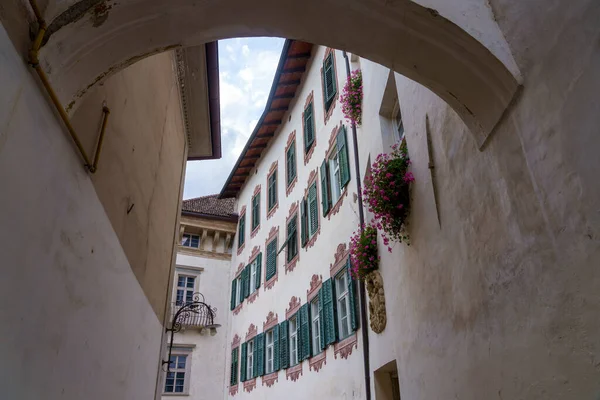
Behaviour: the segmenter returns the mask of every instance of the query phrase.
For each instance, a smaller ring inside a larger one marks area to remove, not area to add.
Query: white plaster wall
[[[78,400],[135,399],[145,400],[153,397],[157,373],[162,327],[134,275],[118,240],[71,141],[27,66],[15,51],[4,29],[0,26],[0,235],[0,264],[3,274],[0,284],[0,351],[3,361],[0,367],[0,384],[3,398],[14,400],[61,399]]]
[[[211,336],[207,333],[201,335],[198,330],[188,329],[176,334],[174,338],[174,344],[195,345],[191,357],[191,367],[189,379],[189,394],[186,398],[193,400],[214,400],[223,398],[226,386],[226,373],[227,369],[225,364],[226,352],[230,350],[227,344],[228,334],[229,290],[225,289],[230,285],[229,278],[230,261],[177,253],[175,281],[180,268],[191,267],[197,269],[202,269],[198,276],[197,289],[204,295],[206,303],[217,309],[215,323],[222,325],[215,336]],[[163,399],[173,399],[173,395],[163,396]],[[175,297],[176,281],[174,285],[173,302]],[[164,389],[164,380],[160,387]]]
[[[320,232],[314,247],[299,249],[299,262],[292,272],[285,274],[285,251],[278,256],[278,280],[272,289],[264,291],[265,257],[265,241],[272,227],[279,227],[279,244],[284,243],[286,232],[286,220],[291,204],[301,200],[307,187],[310,171],[320,167],[329,146],[329,140],[332,131],[342,120],[341,105],[338,98],[333,114],[325,125],[324,120],[321,81],[321,68],[326,48],[315,46],[302,85],[284,120],[285,121],[257,164],[256,173],[252,173],[239,195],[238,211],[246,204],[246,242],[243,252],[237,257],[237,237],[235,244],[230,279],[232,279],[240,263],[246,264],[255,245],[263,252],[262,282],[258,298],[251,304],[245,301],[242,309],[238,315],[232,317],[229,335],[229,350],[232,337],[237,333],[244,342],[250,323],[257,325],[259,334],[270,310],[278,314],[279,322],[285,320],[285,311],[292,296],[300,297],[304,305],[313,274],[322,275],[324,281],[330,277],[330,268],[338,244],[348,242],[351,234],[358,226],[358,212],[354,197],[356,190],[356,177],[352,149],[352,135],[346,121],[351,180],[348,187],[348,196],[344,197],[340,212],[329,219],[322,217],[321,186],[318,180]],[[247,399],[285,398],[290,399],[357,399],[364,398],[364,382],[362,348],[359,331],[359,344],[348,359],[334,358],[333,345],[327,348],[326,363],[319,372],[310,371],[308,361],[303,361],[303,375],[295,382],[286,379],[285,369],[278,372],[278,381],[272,387],[262,386],[261,377],[257,378],[257,387],[250,393],[244,392],[242,382],[234,398]],[[304,166],[303,153],[302,113],[307,96],[314,90],[314,108],[316,127],[316,148],[308,164]],[[289,134],[296,130],[296,145],[298,181],[288,197],[285,191],[285,148]],[[266,220],[266,177],[271,164],[278,160],[278,186],[279,208],[270,219]],[[259,233],[251,239],[251,198],[257,184],[262,185],[261,198],[261,224]],[[337,83],[340,92],[346,80],[345,66],[342,51],[336,51]],[[228,383],[230,368],[230,352],[228,350],[226,383]]]

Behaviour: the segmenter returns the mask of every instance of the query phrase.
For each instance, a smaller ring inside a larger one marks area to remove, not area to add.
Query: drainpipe
[[[363,280],[359,280],[360,317],[362,329],[361,333],[363,344],[363,353],[364,375],[366,395],[365,400],[371,400],[370,358],[369,355],[369,340],[367,326],[366,295],[365,284]],[[365,222],[364,217],[361,180],[359,158],[359,153],[357,139],[356,124],[352,122],[351,127],[353,139],[354,155],[354,161],[356,173],[357,189],[359,213],[360,231],[363,231]],[[349,60],[346,51],[343,51],[345,62],[347,77],[348,81],[351,74]]]

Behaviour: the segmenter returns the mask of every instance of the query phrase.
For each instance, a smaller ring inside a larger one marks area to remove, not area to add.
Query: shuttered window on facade
[[[286,257],[288,263],[297,255],[298,249],[297,234],[298,236],[297,227],[297,216],[295,216],[288,222],[287,229],[287,237],[286,241],[287,249],[287,255]]]
[[[239,248],[244,244],[245,240],[245,226],[246,214],[245,214],[240,217],[240,219],[238,225],[238,248]]]
[[[269,174],[268,183],[268,209],[271,210],[277,203],[277,170],[275,170],[270,176]]]
[[[350,181],[350,172],[348,158],[348,152],[346,128],[342,125],[336,136],[336,146],[331,156],[322,162],[320,169],[321,195],[323,214],[325,217],[333,206],[339,199],[343,190]]]
[[[279,367],[282,369],[288,368],[290,365],[290,358],[288,334],[289,323],[286,319],[279,324]]]
[[[317,232],[318,228],[319,220],[317,198],[317,186],[316,182],[309,187],[307,202],[308,200],[308,217],[309,233],[309,237],[313,235]]]
[[[314,111],[313,102],[311,101],[307,106],[304,111],[303,117],[304,119],[304,146],[305,152],[306,154],[314,142],[315,137],[314,126]]]
[[[276,274],[277,270],[277,240],[276,238],[267,244],[266,253],[266,272],[265,281],[269,281]]]
[[[328,112],[332,104],[334,99],[337,92],[337,83],[333,50],[325,59],[323,63],[323,94],[326,112]]]
[[[288,149],[286,153],[286,175],[287,186],[289,186],[292,182],[296,176],[296,164],[295,143],[295,139]]]
[[[238,381],[238,361],[239,347],[237,347],[232,350],[231,359],[230,381],[230,385],[236,385]]]
[[[311,337],[309,304],[307,303],[301,306],[297,314],[298,318],[298,324],[300,341],[299,346],[299,361],[305,360],[311,356]]]
[[[244,342],[241,346],[241,350],[240,365],[241,365],[240,372],[240,381],[243,382],[251,378],[247,378],[248,367],[247,364],[248,363],[247,350],[248,343]]]
[[[260,376],[264,375],[265,367],[265,334],[264,332],[257,335],[255,339],[255,345],[256,353],[254,361],[254,373],[253,377]]]
[[[252,197],[252,230],[254,231],[255,228],[259,226],[260,222],[260,193],[259,193]]]

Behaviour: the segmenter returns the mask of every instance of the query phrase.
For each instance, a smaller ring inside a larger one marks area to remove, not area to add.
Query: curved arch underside
[[[432,10],[408,1],[352,0],[126,0],[112,1],[82,0],[73,4],[50,23],[50,33],[41,52],[41,61],[60,98],[69,110],[73,110],[91,87],[115,72],[151,54],[182,46],[191,46],[230,37],[271,36],[295,39],[346,50],[386,66],[429,88],[448,103],[462,117],[481,147],[511,102],[519,83],[506,67],[483,45],[459,27]]]

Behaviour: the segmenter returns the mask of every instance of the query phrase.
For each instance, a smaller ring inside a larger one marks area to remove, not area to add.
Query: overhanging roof
[[[263,113],[228,178],[219,196],[221,198],[236,197],[246,181],[252,169],[259,160],[263,152],[274,137],[282,123],[283,118],[295,96],[300,85],[310,58],[313,45],[309,43],[287,39],[284,44],[269,96]]]
[[[216,159],[221,157],[220,107],[219,82],[218,45],[216,41],[200,46],[190,47],[176,50],[177,72],[180,92],[184,126],[188,144],[188,160],[195,160]]]

